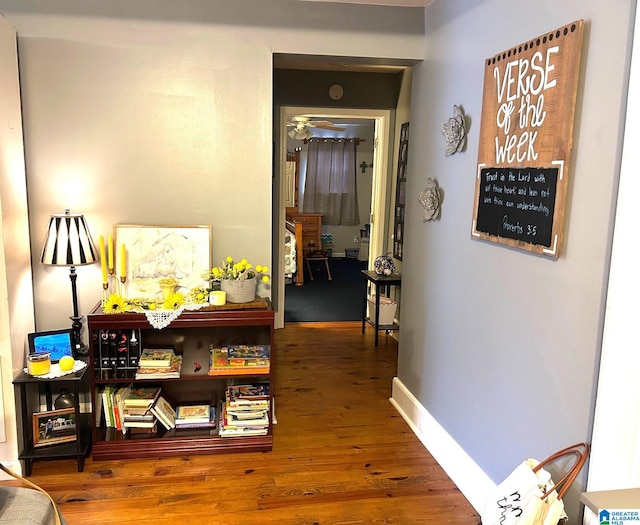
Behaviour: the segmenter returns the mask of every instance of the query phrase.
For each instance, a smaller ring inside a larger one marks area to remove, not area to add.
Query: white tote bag
[[[558,452],[541,462],[529,458],[522,463],[503,481],[489,495],[486,499],[484,508],[481,514],[482,525],[556,525],[561,522],[567,520],[562,497],[582,468],[588,455],[589,447],[586,443],[577,443]],[[577,459],[574,464],[562,477],[555,485],[550,474],[542,467],[553,461],[569,455],[576,455]]]

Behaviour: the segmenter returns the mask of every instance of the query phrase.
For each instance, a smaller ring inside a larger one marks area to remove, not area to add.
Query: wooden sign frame
[[[574,116],[583,34],[583,20],[578,20],[513,47],[487,59],[485,65],[484,86],[471,238],[489,241],[556,258],[560,252],[572,143]]]

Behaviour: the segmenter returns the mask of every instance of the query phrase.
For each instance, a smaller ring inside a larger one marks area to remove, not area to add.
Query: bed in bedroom
[[[284,268],[285,278],[289,278],[297,286],[302,286],[304,282],[303,255],[303,224],[298,222],[285,221],[285,231],[284,235],[285,241],[285,259]]]

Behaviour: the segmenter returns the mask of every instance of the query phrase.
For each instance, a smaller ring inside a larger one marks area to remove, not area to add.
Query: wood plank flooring
[[[120,524],[155,525],[163,523],[210,525],[252,525],[277,523],[282,525],[429,524],[440,523],[478,525],[478,515],[389,403],[392,379],[396,374],[397,346],[394,340],[381,332],[379,347],[374,349],[372,328],[362,335],[359,322],[290,324],[276,332],[276,364],[275,387],[277,424],[274,429],[274,450],[270,452],[95,462],[88,457],[83,473],[77,473],[75,460],[35,461],[30,480],[47,489],[58,503],[69,525],[101,525]]]

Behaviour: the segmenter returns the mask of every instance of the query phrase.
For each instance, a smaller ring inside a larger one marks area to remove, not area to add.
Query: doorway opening
[[[291,122],[293,117],[302,115],[312,119],[325,119],[342,123],[359,121],[373,123],[373,159],[372,166],[368,166],[372,173],[370,200],[370,210],[368,222],[370,226],[369,239],[369,253],[380,253],[383,248],[387,221],[387,194],[390,158],[389,153],[391,141],[391,110],[378,110],[314,107],[282,106],[279,115],[279,142],[278,153],[279,164],[276,168],[279,178],[279,209],[274,222],[275,236],[280,241],[275,243],[279,268],[284,268],[285,248],[283,237],[285,229],[285,196],[288,190],[286,173],[287,145],[287,122]],[[285,293],[285,281],[282,277],[278,282],[277,298],[276,327],[284,327]],[[301,267],[298,271],[305,271]]]

